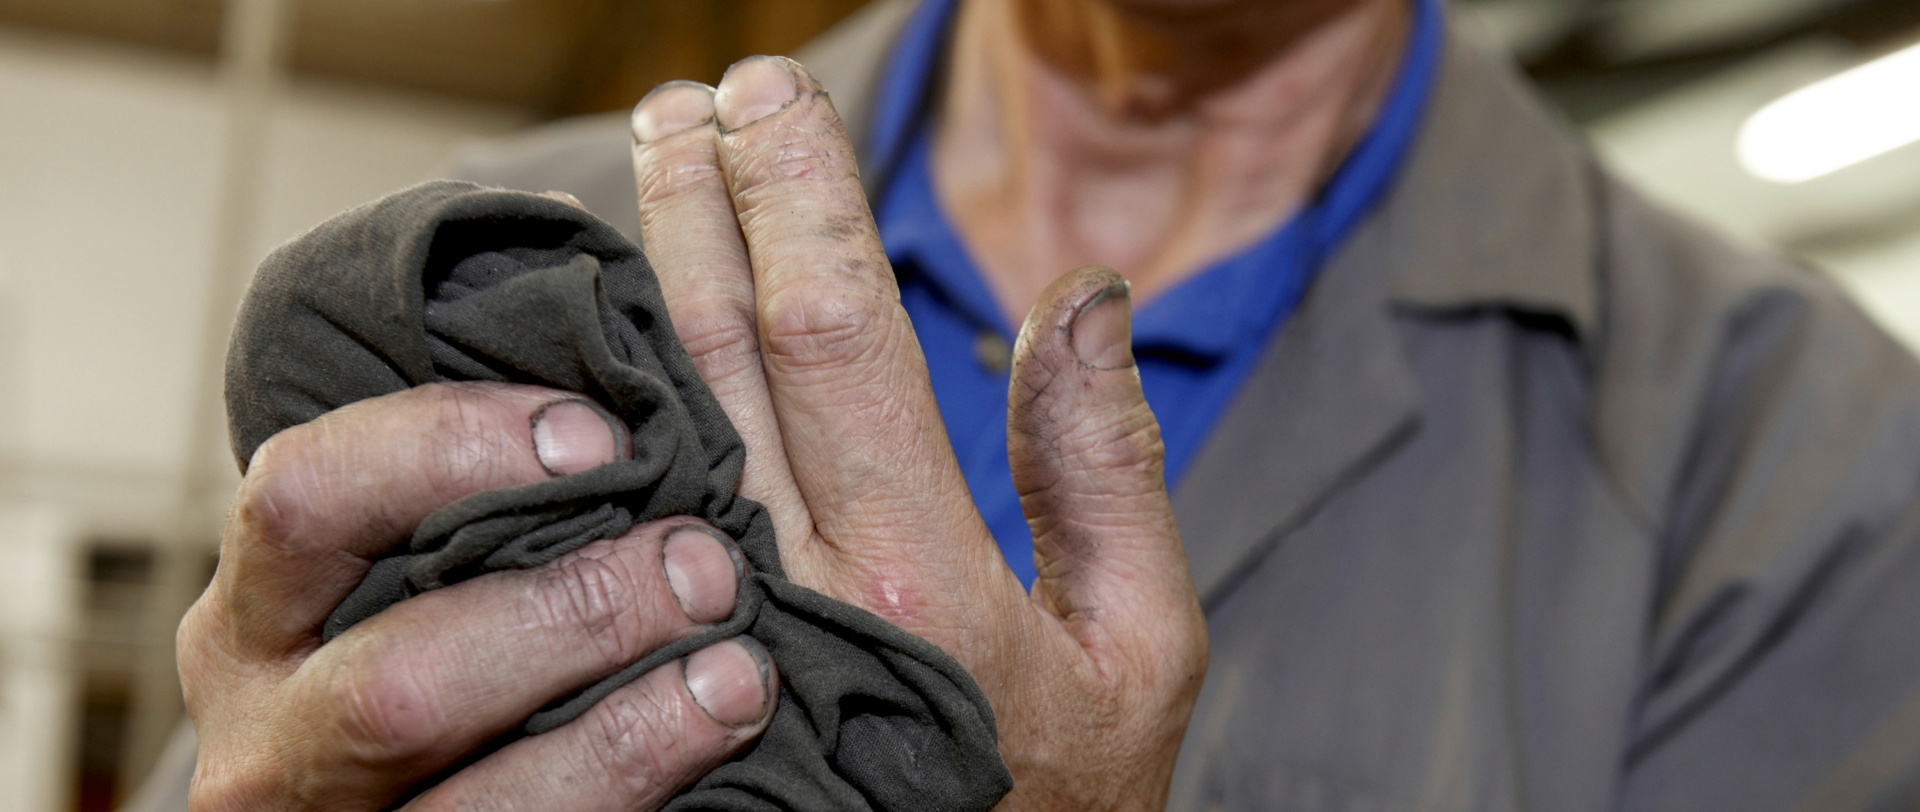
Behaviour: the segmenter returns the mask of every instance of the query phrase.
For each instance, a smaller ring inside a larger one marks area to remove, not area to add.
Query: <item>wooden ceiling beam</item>
[[[608,15],[605,23],[590,34],[597,40],[580,45],[583,62],[552,110],[557,113],[581,113],[629,108],[657,84],[674,79],[688,79],[715,84],[731,63],[752,54],[788,54],[864,4],[865,0],[630,0],[609,0],[610,5],[622,8]]]
[[[510,105],[553,115],[625,108],[661,81],[680,77],[715,83],[729,63],[748,54],[789,52],[862,4],[863,0],[309,0],[299,5],[291,59],[295,73],[371,83]],[[0,24],[51,30],[213,58],[218,47],[222,0],[0,0]]]

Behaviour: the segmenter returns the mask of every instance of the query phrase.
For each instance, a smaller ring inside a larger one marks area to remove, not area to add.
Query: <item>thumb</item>
[[[1164,482],[1162,443],[1158,425],[1145,401],[1131,349],[1131,306],[1128,283],[1111,269],[1089,265],[1060,277],[1044,292],[1024,324],[1015,347],[1009,399],[1009,453],[1013,478],[1035,541],[1038,575],[1034,596],[1097,658],[1102,648],[1189,638],[1203,622]]]

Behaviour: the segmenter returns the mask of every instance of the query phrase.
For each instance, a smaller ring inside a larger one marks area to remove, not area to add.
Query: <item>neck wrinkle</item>
[[[1144,18],[1118,6],[1130,0],[969,0],[960,10],[948,80],[937,100],[932,167],[936,195],[1012,323],[1017,324],[1048,281],[1068,269],[1090,263],[1110,265],[1134,282],[1137,304],[1260,239],[1298,211],[1369,130],[1390,92],[1412,21],[1407,0],[1368,0],[1334,5],[1339,15],[1319,14],[1317,28],[1274,34],[1288,42],[1203,93],[1190,93],[1199,84],[1137,69],[1156,53],[1152,48],[1126,48],[1121,37],[1109,36],[1111,53],[1097,58],[1093,40],[1065,37],[1045,48],[1035,44],[1051,37],[1030,27],[1101,15],[1115,28],[1140,25]],[[1115,104],[1111,96],[1133,97],[1138,76],[1185,88],[1173,103]],[[1109,66],[1092,73],[1061,68],[1058,53]],[[1210,19],[1206,24],[1160,33],[1162,44],[1222,26]]]

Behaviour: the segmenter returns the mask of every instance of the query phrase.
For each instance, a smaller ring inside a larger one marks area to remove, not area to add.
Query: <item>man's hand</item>
[[[322,621],[367,572],[371,559],[402,543],[425,515],[465,495],[584,470],[628,453],[622,431],[577,396],[529,387],[470,384],[428,386],[354,404],[272,438],[253,458],[225,532],[216,580],[185,617],[179,635],[181,675],[202,748],[189,804],[196,810],[311,809],[389,809],[421,784],[459,768],[408,806],[420,809],[622,810],[654,808],[758,736],[770,714],[776,680],[759,644],[743,638],[714,645],[625,686],[567,725],[474,759],[477,751],[548,703],[585,687],[662,645],[730,615],[735,601],[737,555],[723,535],[690,519],[662,520],[593,544],[540,569],[494,573],[403,601],[321,647]]]
[[[1009,408],[1012,469],[1035,539],[1039,579],[1029,596],[1005,566],[964,485],[933,400],[923,359],[865,202],[847,138],[825,94],[800,65],[764,56],[734,65],[717,91],[690,82],[658,88],[634,110],[635,159],[645,246],[664,287],[677,332],[747,443],[748,464],[741,492],[770,507],[786,569],[796,582],[867,609],[941,646],[968,667],[994,704],[1004,755],[1016,779],[1009,807],[1096,809],[1160,807],[1206,662],[1205,629],[1164,487],[1158,428],[1143,399],[1130,348],[1130,306],[1125,282],[1111,271],[1087,267],[1056,280],[1028,318],[1017,345]]]

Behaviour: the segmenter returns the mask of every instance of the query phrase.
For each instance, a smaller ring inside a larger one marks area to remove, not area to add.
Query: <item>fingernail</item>
[[[1120,278],[1101,291],[1080,308],[1070,325],[1070,336],[1075,355],[1081,363],[1100,369],[1118,369],[1133,366],[1134,360],[1131,349],[1130,300],[1130,284]]]
[[[690,693],[699,707],[716,722],[730,728],[744,727],[764,719],[770,704],[770,659],[764,647],[750,637],[739,636],[695,652],[683,661],[683,676]]]
[[[758,121],[790,104],[798,98],[798,84],[788,61],[780,57],[754,56],[734,63],[724,75],[715,96],[714,105],[716,120],[722,129],[733,130]]]
[[[532,441],[539,462],[550,475],[557,476],[581,472],[631,455],[627,428],[618,420],[595,404],[581,399],[568,399],[546,404],[531,416]]]
[[[744,572],[744,560],[733,542],[720,533],[700,525],[684,525],[669,532],[662,547],[663,568],[671,590],[687,616],[696,622],[709,623],[724,620],[733,613],[738,583]]]
[[[676,80],[659,85],[647,94],[636,106],[630,122],[636,142],[648,143],[712,121],[714,113],[714,89],[701,83],[683,80]]]

